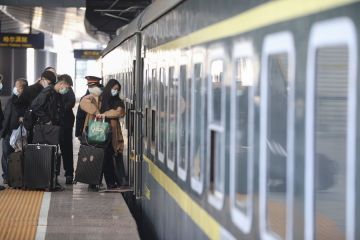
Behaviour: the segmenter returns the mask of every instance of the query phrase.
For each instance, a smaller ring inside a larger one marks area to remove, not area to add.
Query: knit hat
[[[45,71],[41,74],[41,78],[43,78],[50,81],[52,85],[56,83],[57,78],[55,74],[51,71],[47,70]]]

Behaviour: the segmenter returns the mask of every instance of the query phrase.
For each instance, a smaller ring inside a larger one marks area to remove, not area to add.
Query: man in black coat
[[[4,119],[2,123],[2,128],[0,132],[0,137],[3,138],[2,148],[3,150],[2,159],[2,163],[3,175],[4,183],[7,183],[8,163],[10,155],[14,150],[10,144],[10,138],[13,130],[17,129],[22,121],[25,112],[28,107],[29,103],[25,97],[24,97],[23,93],[26,88],[28,84],[26,80],[22,78],[15,80],[15,85],[13,89],[13,94],[7,103],[5,108],[4,115]]]
[[[72,184],[73,182],[74,167],[73,166],[73,145],[72,132],[74,124],[75,118],[72,110],[75,105],[75,95],[71,87],[70,87],[68,92],[61,96],[65,112],[64,111],[64,115],[63,124],[61,130],[60,146],[62,155],[63,163],[64,171],[65,169],[66,184]],[[68,74],[58,75],[58,81],[63,81],[61,80],[67,79],[67,81],[72,83],[72,79]]]

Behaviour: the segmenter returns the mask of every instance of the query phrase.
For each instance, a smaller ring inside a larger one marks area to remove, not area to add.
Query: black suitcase
[[[10,154],[10,156],[8,164],[8,185],[13,188],[22,188],[23,184],[23,162],[24,156],[23,151],[17,151],[19,152],[14,152]]]
[[[57,147],[56,145],[34,144],[28,144],[25,149],[24,170],[24,179],[23,184],[25,189],[42,189],[51,190],[55,189],[56,182],[56,178],[55,171],[56,165]]]
[[[101,180],[103,166],[104,156],[104,149],[85,145],[81,145],[79,151],[77,165],[75,173],[75,182],[79,182],[89,184],[95,185],[99,185]]]

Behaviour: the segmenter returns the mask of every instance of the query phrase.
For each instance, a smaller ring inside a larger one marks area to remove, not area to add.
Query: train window
[[[157,77],[156,73],[157,69],[153,68],[155,69],[152,69],[152,73],[151,82],[152,86],[151,93],[151,101],[152,99],[151,103],[152,108],[156,109],[157,100],[157,96],[158,94],[156,84],[157,86],[157,81],[156,77]]]
[[[178,168],[178,175],[182,180],[186,180],[187,158],[186,153],[186,145],[187,141],[186,137],[187,129],[186,125],[187,115],[186,117],[187,111],[187,94],[186,96],[187,90],[187,86],[186,88],[187,80],[186,65],[181,65],[179,75],[179,88],[178,107],[179,111],[178,112],[178,160],[177,164]]]
[[[263,239],[292,239],[292,223],[293,155],[293,138],[291,134],[293,127],[293,108],[294,54],[293,38],[291,34],[284,32],[270,35],[265,38],[264,42],[262,60],[261,96],[260,129],[260,190],[259,194],[260,200],[260,231]]]
[[[224,93],[225,89],[223,76],[224,72],[224,60],[220,59],[216,59],[211,62],[210,67],[210,76],[208,84],[208,88],[209,96],[208,94],[209,112],[209,122],[207,134],[208,139],[207,142],[207,157],[210,161],[210,166],[208,166],[209,176],[209,188],[210,192],[208,200],[212,205],[218,209],[221,209],[223,204],[223,196],[225,185],[224,143],[225,139],[224,128]],[[223,55],[221,49],[216,49],[213,53],[217,56],[220,54]]]
[[[306,141],[305,146],[306,152],[305,169],[305,236],[306,240],[319,239],[355,239],[355,170],[356,148],[356,100],[357,48],[356,44],[357,35],[355,25],[347,18],[339,18],[337,19],[316,23],[312,29],[310,39],[308,60],[306,116]]]
[[[143,96],[144,94],[143,100],[143,104],[144,114],[145,118],[143,122],[143,131],[142,131],[144,135],[143,142],[144,149],[146,153],[147,148],[148,130],[148,113],[147,109],[148,105],[147,91],[148,77],[148,69],[146,69],[145,72],[143,87]]]
[[[178,85],[177,80],[175,76],[175,70],[174,66],[169,68],[168,77],[169,81],[168,98],[168,109],[167,119],[168,117],[167,124],[167,140],[168,138],[167,144],[168,142],[167,151],[167,165],[170,170],[174,170],[176,159],[177,137],[177,93]]]
[[[157,99],[158,92],[157,91],[157,84],[158,84],[157,80],[157,76],[156,72],[157,70],[156,68],[152,69],[151,88],[152,86],[151,93],[151,103],[152,115],[151,122],[152,120],[151,127],[152,134],[150,135],[152,136],[151,141],[151,154],[154,158],[155,156],[155,152],[156,152],[155,148],[156,144],[156,123],[155,125],[156,120],[156,116],[157,104],[158,104]]]
[[[231,215],[233,223],[245,233],[249,233],[251,229],[251,225],[253,208],[253,174],[254,169],[253,150],[254,118],[254,90],[256,67],[256,61],[254,57],[253,45],[249,42],[242,42],[234,45],[233,52],[233,73],[231,89],[231,104],[230,135],[231,141],[230,150],[230,193]]]
[[[159,103],[158,118],[158,158],[160,162],[164,162],[164,157],[166,142],[166,110],[165,105],[166,107],[165,100],[165,70],[164,68],[160,68],[159,79],[159,94],[158,99]]]
[[[207,112],[206,110],[205,91],[206,93],[205,86],[206,86],[203,80],[203,67],[202,63],[195,63],[193,66],[193,83],[192,100],[191,128],[192,135],[191,140],[191,150],[190,154],[191,166],[191,186],[198,194],[202,193],[203,187],[203,173],[205,156],[204,149],[205,138],[206,116]],[[199,61],[204,60],[199,55]]]

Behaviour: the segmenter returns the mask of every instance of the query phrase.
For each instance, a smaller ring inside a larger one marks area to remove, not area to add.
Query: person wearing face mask
[[[89,95],[83,97],[80,102],[80,108],[87,113],[86,119],[84,125],[83,130],[84,132],[87,126],[88,126],[89,122],[97,117],[115,117],[119,116],[125,112],[117,107],[114,109],[103,110],[112,105],[117,102],[113,100],[119,97],[116,97],[120,88],[120,84],[115,80],[114,80],[117,84],[113,91],[114,97],[111,93],[112,89],[111,84],[106,86],[103,93],[98,83],[89,83]],[[108,189],[112,189],[116,188],[116,181],[115,177],[114,166],[112,163],[112,159],[114,152],[112,144],[105,148],[105,152],[103,170],[104,175],[106,184]],[[89,185],[89,190],[93,190],[96,186]],[[102,104],[103,99],[107,103]],[[102,108],[102,106],[107,106],[106,108]],[[123,139],[121,138],[122,143],[123,145]],[[115,148],[122,148],[120,146]]]
[[[3,180],[6,185],[7,183],[8,163],[10,155],[14,150],[9,143],[12,131],[18,128],[23,119],[24,114],[29,105],[28,101],[24,97],[23,93],[28,86],[28,82],[22,78],[20,78],[15,81],[15,85],[13,89],[12,94],[5,107],[4,114],[4,120],[2,124],[2,129],[0,133],[1,138],[3,138],[2,149],[3,149],[2,158]]]
[[[78,107],[76,115],[75,133],[75,137],[77,137],[80,141],[83,130],[85,121],[87,114],[84,110],[81,109],[81,107]],[[90,94],[89,89],[94,87],[97,86],[101,89],[103,88],[102,84],[100,84],[101,78],[93,76],[85,76],[86,81],[87,79],[87,84],[88,88],[84,96],[81,97],[80,101],[80,103],[83,98],[84,97]]]
[[[97,115],[98,118],[104,118],[109,123],[111,130],[112,134],[111,145],[106,149],[104,163],[104,173],[109,173],[106,175],[113,175],[117,172],[115,180],[116,184],[112,187],[118,187],[123,186],[128,184],[125,178],[125,171],[124,167],[123,158],[124,141],[119,120],[126,115],[125,106],[124,102],[119,98],[119,94],[121,89],[120,83],[115,79],[110,79],[106,85],[103,92],[101,96],[100,114]],[[113,168],[116,167],[116,170]]]
[[[74,124],[75,117],[72,110],[75,105],[75,101],[76,101],[74,92],[72,88],[72,84],[72,80],[70,76],[66,74],[58,75],[58,81],[66,80],[71,83],[70,87],[68,88],[68,92],[62,95],[61,96],[64,108],[64,115],[63,124],[61,129],[60,146],[63,161],[63,165],[65,172],[66,184],[73,184],[73,176],[74,172],[73,161],[73,147],[72,140],[73,142],[72,132]]]

